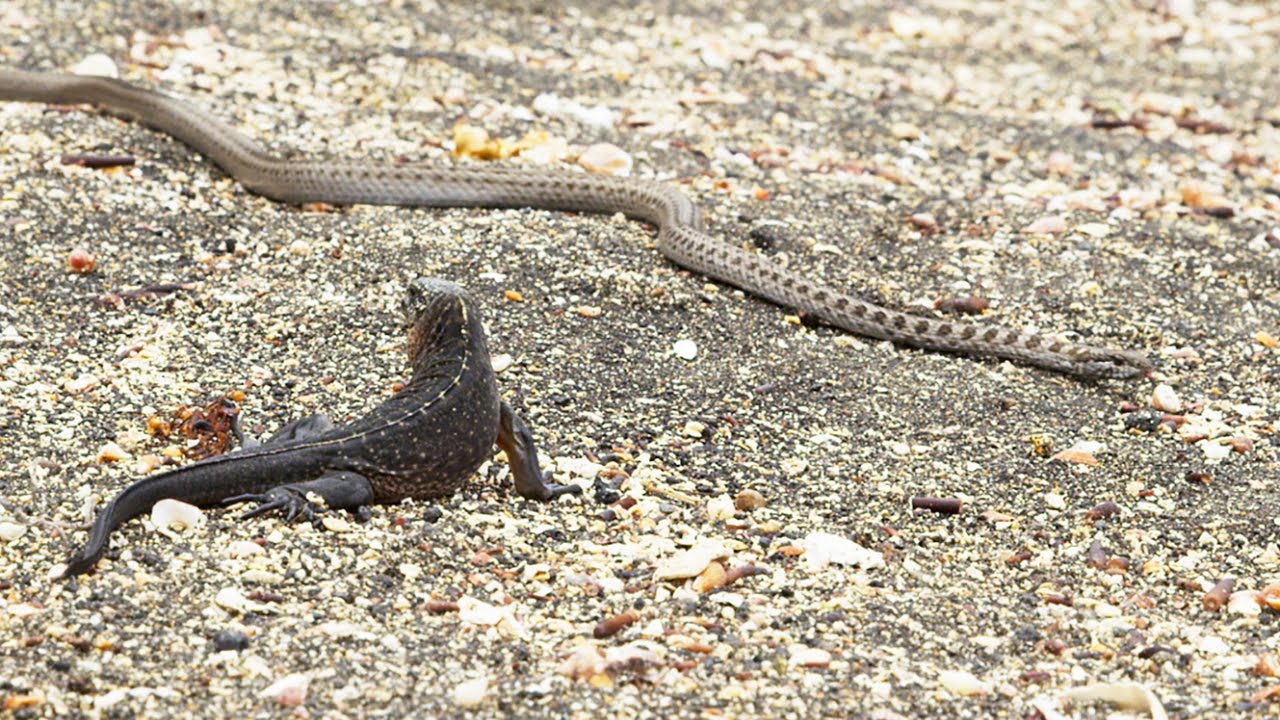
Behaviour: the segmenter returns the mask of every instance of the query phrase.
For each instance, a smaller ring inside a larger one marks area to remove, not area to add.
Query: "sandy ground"
[[[1280,390],[1280,117],[1275,6],[1169,2],[894,3],[859,10],[828,4],[633,11],[553,2],[442,6],[431,3],[131,3],[0,3],[0,64],[67,72],[95,52],[109,56],[125,79],[187,98],[283,155],[448,163],[459,124],[485,131],[508,151],[524,139],[521,161],[572,164],[586,146],[612,142],[634,160],[633,174],[678,183],[704,207],[712,231],[877,302],[934,315],[937,301],[982,297],[990,308],[978,319],[1142,350],[1160,366],[1151,379],[1088,383],[1019,365],[911,350],[799,323],[789,312],[672,266],[656,251],[651,227],[615,218],[528,211],[291,208],[254,196],[184,146],[136,124],[78,109],[0,103],[0,700],[13,717],[342,716],[707,717],[1104,717],[1118,710],[1106,699],[1065,706],[1062,696],[1106,683],[1140,699],[1136,717],[1261,717],[1277,711],[1279,577],[1276,417]],[[390,394],[406,373],[397,306],[406,280],[425,273],[465,284],[484,308],[505,395],[525,414],[559,479],[585,484],[585,496],[542,505],[516,499],[499,462],[450,500],[378,507],[367,524],[334,515],[330,532],[211,508],[198,529],[161,533],[145,518],[122,527],[95,574],[71,583],[53,578],[97,504],[184,445],[146,431],[181,410],[236,392],[249,428],[261,435],[306,412],[352,418]],[[133,156],[137,164],[105,171],[61,163],[64,154]],[[911,510],[917,496],[960,499],[959,514]],[[596,639],[597,623],[630,611],[633,623]],[[127,291],[174,282],[184,289],[134,300]],[[92,273],[71,271],[73,250],[93,257]]]

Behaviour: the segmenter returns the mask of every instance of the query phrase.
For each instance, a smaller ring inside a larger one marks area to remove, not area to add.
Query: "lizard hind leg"
[[[374,501],[374,493],[371,484],[367,478],[357,473],[348,471],[332,471],[310,481],[279,485],[264,492],[239,495],[227,498],[222,501],[224,505],[242,502],[257,502],[257,506],[243,514],[240,519],[244,520],[278,510],[284,513],[286,522],[291,523],[300,518],[313,523],[324,509],[307,498],[308,494],[313,493],[323,498],[325,506],[330,509],[346,509],[358,514]]]
[[[259,439],[248,436],[241,427],[241,421],[238,409],[236,414],[232,415],[232,433],[242,450],[249,450],[276,442],[287,442],[293,439],[305,439],[319,437],[334,428],[333,422],[328,415],[322,415],[318,413],[294,420],[290,423],[286,423],[270,437],[265,439]]]
[[[317,437],[335,428],[333,421],[325,414],[314,414],[299,418],[282,426],[278,431],[265,440],[261,441],[246,435],[241,428],[240,417],[238,413],[232,419],[231,430],[239,443],[242,449],[250,449],[270,444],[297,440],[303,440]]]
[[[269,444],[294,440],[301,440],[314,438],[326,433],[335,427],[333,421],[326,415],[317,413],[300,418],[286,424],[266,440],[263,444]]]

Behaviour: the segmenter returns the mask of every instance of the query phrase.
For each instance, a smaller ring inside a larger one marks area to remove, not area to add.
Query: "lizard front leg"
[[[496,443],[507,456],[517,493],[523,497],[546,502],[566,494],[580,494],[583,489],[577,485],[562,485],[549,482],[550,473],[543,473],[538,463],[536,446],[532,435],[523,421],[506,402],[502,400],[500,407],[499,430]]]

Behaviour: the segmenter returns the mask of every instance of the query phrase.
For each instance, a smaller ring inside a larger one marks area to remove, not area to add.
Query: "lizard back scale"
[[[87,103],[130,116],[191,146],[253,192],[284,203],[372,204],[441,207],[517,207],[595,213],[619,213],[658,226],[658,249],[674,263],[851,332],[926,349],[1005,358],[1084,378],[1133,378],[1151,371],[1152,363],[1140,352],[1093,346],[995,325],[933,319],[881,307],[814,281],[771,260],[704,233],[698,208],[683,192],[659,182],[562,170],[490,166],[409,167],[371,161],[277,159],[236,129],[178,99],[109,78],[42,73],[0,68],[0,99],[65,104]]]

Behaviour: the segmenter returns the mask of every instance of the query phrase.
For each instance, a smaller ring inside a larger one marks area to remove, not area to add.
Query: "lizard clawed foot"
[[[371,485],[365,476],[349,471],[331,471],[309,481],[279,485],[260,493],[249,493],[227,498],[222,503],[255,502],[259,505],[241,516],[242,520],[255,517],[279,510],[285,514],[286,521],[291,523],[300,518],[316,524],[319,515],[330,510],[345,509],[355,512],[358,519],[369,516],[367,506],[374,502],[375,498]],[[308,499],[309,493],[314,493],[324,499],[324,507]]]
[[[286,485],[272,488],[263,493],[239,495],[222,500],[224,504],[232,504],[242,502],[257,502],[257,506],[241,515],[240,519],[245,520],[279,510],[284,512],[286,522],[291,524],[300,518],[314,524],[318,521],[318,515],[328,510],[307,499],[305,490],[295,487]]]
[[[564,495],[577,494],[583,494],[582,486],[575,484],[563,485],[551,482],[552,472],[547,471],[542,474],[542,483],[529,486],[517,485],[517,492],[523,497],[530,499],[547,502]]]

